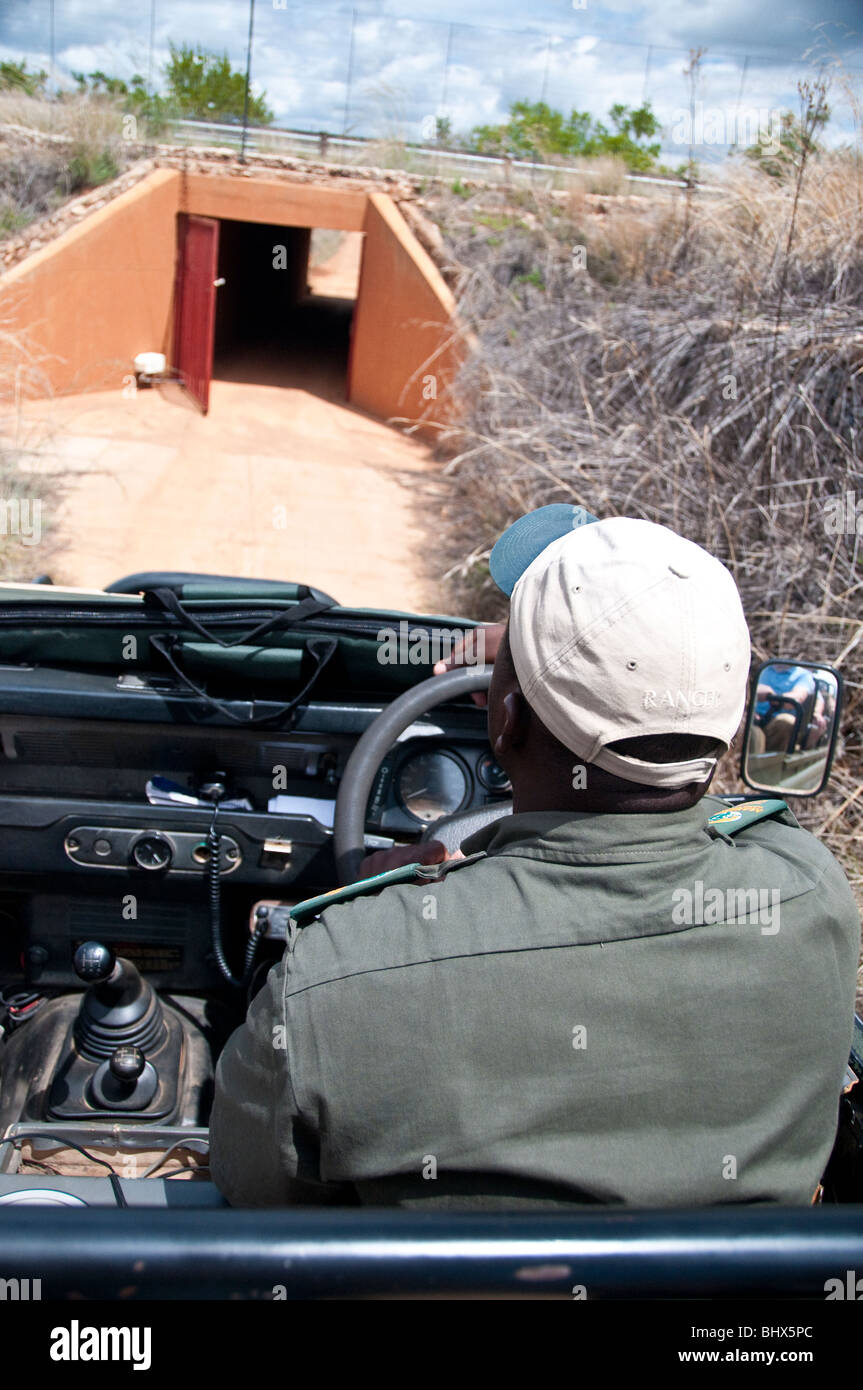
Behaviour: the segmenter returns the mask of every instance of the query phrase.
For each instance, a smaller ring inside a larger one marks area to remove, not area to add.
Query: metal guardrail
[[[448,150],[402,142],[391,142],[365,137],[316,133],[267,127],[249,127],[246,136],[246,152],[294,154],[304,158],[311,146],[316,147],[316,159],[335,162],[334,155],[339,151],[354,153],[391,143],[406,151],[406,162],[387,167],[403,168],[408,173],[468,175],[496,169],[503,175],[500,181],[531,182],[539,175],[554,181],[582,183],[592,177],[589,169]],[[233,124],[183,119],[171,122],[171,128],[181,136],[217,132],[224,137],[220,143],[239,147],[242,141],[242,126]],[[683,180],[643,174],[627,174],[624,181],[633,185],[649,185],[669,191],[687,189],[687,183]],[[694,192],[723,195],[724,189],[715,185],[696,183]]]

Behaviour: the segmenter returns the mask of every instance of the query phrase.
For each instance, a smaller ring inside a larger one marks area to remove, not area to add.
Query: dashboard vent
[[[91,936],[111,938],[121,936],[125,939],[148,939],[157,934],[160,940],[184,941],[191,924],[189,908],[183,904],[149,903],[138,900],[138,919],[127,921],[119,916],[116,902],[98,898],[80,898],[69,904],[68,931],[72,938]],[[193,911],[191,915],[197,924],[199,914]]]
[[[116,765],[116,753],[111,743],[102,736],[80,733],[67,730],[62,732],[28,732],[15,734],[15,747],[18,759],[29,764],[45,764],[66,766],[81,765],[112,767]]]

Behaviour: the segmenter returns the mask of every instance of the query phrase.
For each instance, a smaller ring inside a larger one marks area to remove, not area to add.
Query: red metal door
[[[200,403],[203,413],[207,413],[213,356],[219,222],[215,219],[181,214],[178,220],[178,246],[174,304],[174,362],[182,382],[193,397]]]

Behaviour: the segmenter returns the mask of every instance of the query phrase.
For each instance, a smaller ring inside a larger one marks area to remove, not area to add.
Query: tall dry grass
[[[628,189],[627,177],[630,171],[622,159],[612,156],[597,156],[592,158],[578,158],[571,162],[571,167],[577,170],[581,178],[581,186],[584,192],[617,196],[625,194]]]
[[[443,519],[452,607],[485,618],[499,617],[506,607],[488,575],[488,553],[498,533],[520,513],[552,501],[577,502],[600,516],[633,515],[666,524],[721,557],[737,579],[752,630],[754,656],[824,660],[842,669],[847,691],[841,741],[829,795],[791,803],[805,824],[823,832],[863,900],[863,534],[828,530],[827,499],[850,491],[858,502],[863,533],[863,174],[859,154],[854,150],[818,157],[805,172],[788,249],[794,190],[742,165],[729,177],[724,199],[692,203],[688,231],[683,200],[657,201],[534,198],[531,208],[502,206],[503,194],[479,193],[470,200],[428,199],[445,235],[463,321],[478,342],[457,385],[466,415],[443,434],[448,490]],[[490,239],[478,220],[487,206],[496,206],[496,235]],[[730,757],[719,785],[740,791]]]
[[[20,94],[0,92],[0,237],[16,233],[38,218],[50,214],[72,195],[112,179],[132,162],[140,151],[137,128],[124,123],[124,114],[118,103],[105,97],[73,96],[61,102],[50,102]]]
[[[123,112],[118,102],[111,98],[97,95],[71,95],[61,101],[50,101],[13,92],[1,92],[0,97],[0,128],[14,126],[29,131],[65,139],[92,148],[115,148],[119,154],[123,137]]]
[[[39,357],[25,339],[0,322],[0,580],[26,582],[46,573],[56,552],[57,538],[55,515],[62,489],[62,475],[51,466],[46,453],[50,438],[45,422],[30,418],[25,408],[28,399],[48,397],[51,389]]]

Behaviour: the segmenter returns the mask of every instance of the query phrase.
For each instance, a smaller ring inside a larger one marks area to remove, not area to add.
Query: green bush
[[[587,112],[573,109],[568,117],[543,102],[518,101],[512,104],[508,121],[502,125],[475,127],[468,138],[467,147],[479,153],[495,155],[509,154],[517,158],[542,161],[552,156],[579,158],[609,156],[621,158],[629,169],[642,171],[653,168],[660,150],[660,143],[648,143],[661,129],[648,101],[635,110],[621,103],[614,103],[609,111],[610,128]]]
[[[78,150],[69,159],[68,172],[70,191],[76,192],[101,185],[117,177],[119,172],[117,164],[111,152],[104,149],[100,151]]]

